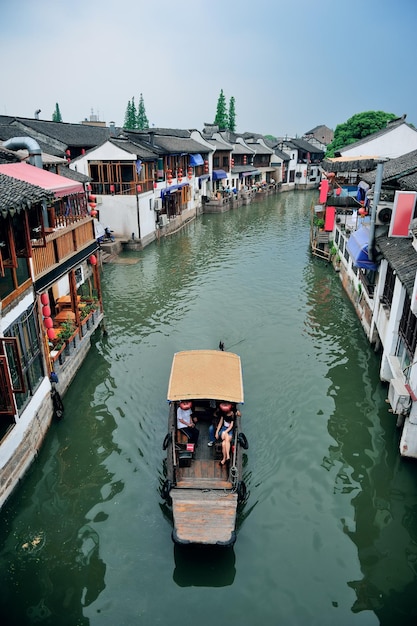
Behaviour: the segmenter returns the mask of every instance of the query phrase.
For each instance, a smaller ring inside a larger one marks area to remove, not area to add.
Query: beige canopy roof
[[[235,354],[218,350],[194,350],[178,352],[174,355],[168,387],[167,399],[171,401],[202,399],[226,400],[237,403],[242,403],[244,399],[242,375],[240,357]]]

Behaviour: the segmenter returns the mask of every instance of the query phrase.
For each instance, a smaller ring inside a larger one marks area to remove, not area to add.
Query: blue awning
[[[203,165],[204,161],[201,155],[202,154],[191,154],[190,157],[190,166],[195,167],[193,166]]]
[[[161,199],[164,199],[165,195],[167,195],[174,191],[176,191],[179,189],[183,188],[184,186],[188,186],[189,183],[180,183],[182,184],[171,185],[171,186],[164,189],[161,189]]]
[[[204,174],[198,177],[199,181],[208,180],[210,178],[210,174]]]
[[[370,260],[368,256],[369,234],[369,229],[366,227],[361,227],[350,235],[347,244],[347,250],[351,256],[353,265],[363,269],[374,270],[378,270],[378,264]]]
[[[213,170],[212,176],[214,181],[217,180],[219,180],[227,178],[227,174],[224,170],[218,169],[220,170]]]

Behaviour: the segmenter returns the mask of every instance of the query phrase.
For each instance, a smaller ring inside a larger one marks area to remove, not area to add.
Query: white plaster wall
[[[142,193],[137,197],[132,195],[126,196],[122,196],[116,195],[112,196],[106,195],[101,196],[103,202],[98,205],[99,215],[99,219],[102,224],[114,231],[114,236],[130,239],[133,233],[135,238],[139,238],[138,214],[138,203],[139,203],[140,237],[143,238],[155,232],[155,213],[153,209],[154,196],[154,192]],[[152,200],[152,210],[150,207],[150,200]]]
[[[340,151],[343,156],[373,156],[391,158],[395,158],[417,149],[417,132],[404,123],[383,135],[372,139],[356,147],[347,147]]]
[[[109,142],[107,142],[102,145],[90,151],[85,155],[78,157],[69,164],[70,169],[74,170],[85,175],[89,176],[88,163],[90,161],[110,161],[114,160],[119,161],[135,161],[135,155],[120,148]]]

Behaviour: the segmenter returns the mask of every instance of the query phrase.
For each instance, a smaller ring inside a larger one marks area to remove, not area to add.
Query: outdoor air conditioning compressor
[[[407,389],[403,383],[397,379],[392,379],[389,385],[388,396],[388,400],[391,406],[392,412],[398,415],[402,415],[407,413],[410,406],[410,395]]]
[[[378,204],[376,212],[376,222],[375,220],[376,225],[385,226],[389,225],[390,223],[393,210],[393,203],[387,202],[382,202]]]

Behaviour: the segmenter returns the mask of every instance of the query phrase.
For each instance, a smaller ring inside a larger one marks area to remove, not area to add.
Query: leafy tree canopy
[[[271,135],[265,135],[264,137],[269,140],[273,142],[276,142],[278,140],[275,136]]]
[[[353,115],[345,123],[337,125],[335,131],[333,141],[327,146],[326,157],[334,157],[335,153],[342,148],[347,146],[386,127],[387,122],[396,118],[397,116],[391,113],[387,113],[382,111],[368,111]]]
[[[59,105],[60,104],[56,103],[54,112],[53,113],[52,117],[52,121],[57,122],[62,122],[62,118],[60,110]]]

